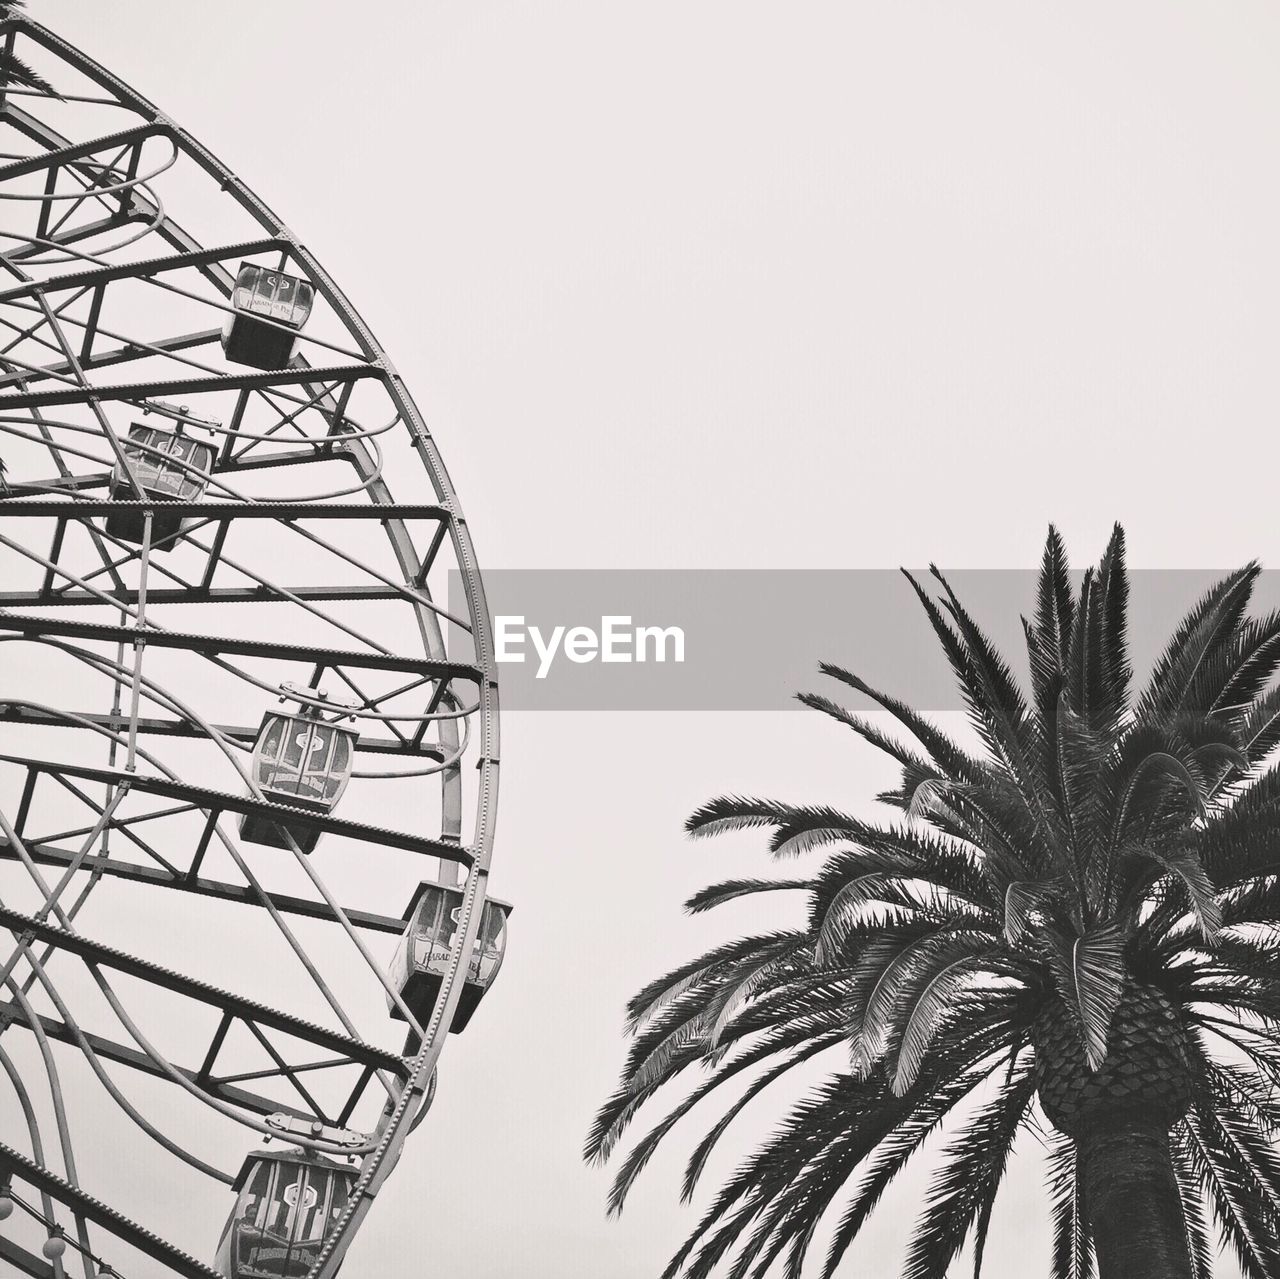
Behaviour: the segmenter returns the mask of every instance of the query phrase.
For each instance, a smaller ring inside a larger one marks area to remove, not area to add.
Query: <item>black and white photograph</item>
[[[0,1278],[68,1279],[1280,1279],[1280,513],[1280,8],[1271,3],[777,0],[0,0]]]

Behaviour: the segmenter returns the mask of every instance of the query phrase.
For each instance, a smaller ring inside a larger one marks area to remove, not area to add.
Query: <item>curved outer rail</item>
[[[436,443],[399,375],[361,317],[322,266],[269,207],[207,149],[145,99],[97,63],[37,23],[20,16],[0,21],[0,40],[29,39],[97,85],[116,102],[142,118],[146,134],[169,138],[178,152],[196,163],[265,230],[262,243],[231,248],[278,248],[298,266],[345,325],[369,368],[359,375],[378,377],[412,435],[413,445],[431,481],[461,575],[467,603],[478,673],[478,782],[471,839],[462,846],[462,795],[459,766],[444,771],[442,779],[443,830],[463,847],[470,861],[461,914],[445,979],[415,1055],[407,1061],[408,1083],[385,1107],[373,1149],[364,1156],[356,1188],[343,1215],[327,1237],[310,1279],[331,1279],[379,1189],[397,1162],[405,1139],[430,1098],[429,1085],[461,992],[464,957],[470,955],[478,936],[494,839],[499,765],[498,692],[490,620],[470,533]],[[164,215],[140,187],[133,202],[142,215],[156,219],[154,231],[190,260],[206,251]],[[395,508],[371,449],[351,443],[346,450],[373,502]],[[408,582],[420,565],[404,521],[393,514],[382,522]],[[437,610],[418,604],[417,621],[426,657],[439,663],[447,660]],[[296,379],[304,391],[335,412],[333,394],[325,391],[327,366],[308,379],[305,364]],[[224,295],[229,296],[233,280],[220,261],[234,254],[217,251],[202,269]],[[0,396],[0,404],[19,406],[57,402],[58,392]],[[441,743],[446,755],[457,748],[457,723],[447,718],[440,723]],[[29,136],[38,133],[38,122],[9,100],[1,109],[15,119],[23,115]],[[252,384],[253,374],[234,379],[205,379],[218,385]],[[60,145],[55,135],[41,139],[48,150]],[[67,1188],[68,1201],[84,1200],[83,1193]],[[140,394],[161,393],[144,385]],[[4,1159],[22,1159],[6,1149]],[[55,1186],[50,1174],[41,1187]]]

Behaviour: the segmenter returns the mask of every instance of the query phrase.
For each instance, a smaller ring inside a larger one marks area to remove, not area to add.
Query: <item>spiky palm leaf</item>
[[[0,91],[8,87],[30,89],[55,97],[61,97],[49,82],[11,49],[0,49]],[[21,16],[20,12],[25,6],[25,0],[5,0],[0,6],[0,21]]]
[[[953,672],[984,750],[975,756],[910,708],[838,666],[821,670],[895,718],[898,732],[815,693],[800,699],[884,752],[903,770],[900,788],[880,797],[900,813],[888,826],[861,821],[834,809],[728,796],[705,805],[687,823],[693,836],[766,829],[774,857],[825,856],[809,877],[731,880],[699,892],[687,905],[699,912],[750,893],[807,893],[806,925],[722,945],[644,988],[629,1007],[635,1039],[616,1092],[599,1113],[585,1153],[605,1159],[661,1088],[684,1077],[692,1082],[622,1164],[610,1205],[619,1211],[635,1178],[670,1133],[714,1094],[731,1098],[691,1157],[683,1193],[691,1196],[721,1138],[747,1108],[806,1063],[829,1061],[831,1073],[724,1184],[667,1270],[668,1277],[798,1275],[823,1219],[833,1232],[818,1274],[832,1276],[893,1177],[941,1125],[950,1130],[906,1259],[911,1279],[941,1278],[969,1238],[979,1274],[992,1206],[1017,1134],[1028,1125],[1047,1133],[1055,1238],[1052,1279],[1092,1279],[1091,1214],[1071,1133],[1042,1129],[1044,1114],[1065,1130],[1126,1104],[1166,1115],[1193,1279],[1209,1279],[1214,1229],[1251,1277],[1280,1279],[1280,1158],[1272,1152],[1280,1115],[1270,1099],[1280,1081],[1280,776],[1263,765],[1280,738],[1280,615],[1247,616],[1257,568],[1249,564],[1210,589],[1175,630],[1142,690],[1131,690],[1124,536],[1118,526],[1100,563],[1074,591],[1061,538],[1050,529],[1033,618],[1023,620],[1031,682],[1027,692],[938,571],[931,570],[938,595],[909,578]]]

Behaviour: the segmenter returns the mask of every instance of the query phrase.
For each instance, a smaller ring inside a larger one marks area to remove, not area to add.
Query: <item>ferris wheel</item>
[[[498,699],[488,614],[468,528],[433,437],[375,337],[309,251],[234,174],[148,101],[42,26],[16,16],[0,21],[0,46],[37,68],[58,91],[0,90],[0,845],[0,1274],[329,1278],[435,1095],[435,1065],[448,1033],[463,1030],[502,962],[509,907],[486,895],[499,773]]]

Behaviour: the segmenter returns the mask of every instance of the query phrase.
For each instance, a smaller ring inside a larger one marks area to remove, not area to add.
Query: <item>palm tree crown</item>
[[[825,863],[805,878],[724,881],[695,894],[686,908],[701,912],[746,894],[779,891],[808,895],[805,925],[727,942],[645,987],[628,1006],[633,1043],[617,1090],[600,1111],[586,1147],[589,1158],[608,1158],[636,1113],[678,1076],[690,1084],[621,1163],[609,1202],[615,1212],[656,1147],[703,1098],[722,1091],[732,1102],[693,1151],[682,1188],[690,1197],[716,1144],[750,1100],[829,1049],[835,1069],[723,1184],[665,1275],[799,1276],[821,1218],[831,1243],[805,1272],[832,1276],[892,1178],[940,1125],[947,1136],[907,1252],[905,1279],[941,1279],[970,1238],[978,1275],[992,1206],[1019,1130],[1038,1125],[1048,1147],[1056,1279],[1210,1275],[1217,1232],[1251,1278],[1280,1279],[1280,1159],[1273,1149],[1280,1007],[1280,775],[1262,764],[1280,740],[1280,615],[1248,616],[1257,567],[1251,564],[1214,585],[1177,627],[1141,692],[1131,691],[1123,533],[1118,526],[1101,561],[1074,590],[1059,534],[1049,530],[1033,620],[1023,619],[1031,678],[1025,691],[937,570],[933,593],[909,577],[955,675],[983,749],[968,752],[916,712],[834,665],[822,671],[893,715],[904,735],[814,694],[800,700],[840,721],[901,765],[902,785],[881,797],[900,817],[878,826],[833,810],[730,796],[707,803],[687,823],[694,836],[765,827],[776,858],[824,852]]]

